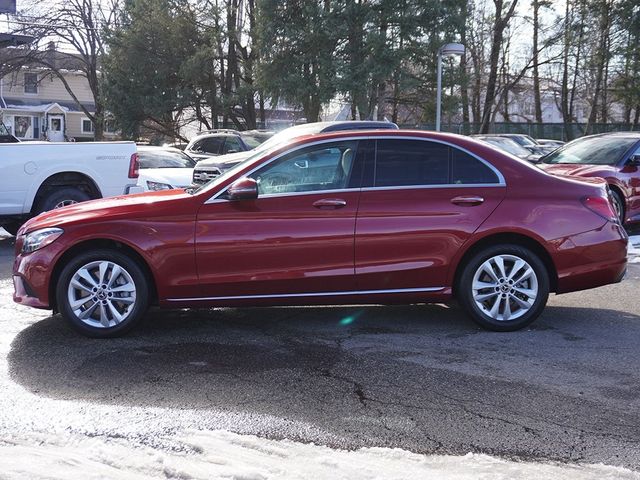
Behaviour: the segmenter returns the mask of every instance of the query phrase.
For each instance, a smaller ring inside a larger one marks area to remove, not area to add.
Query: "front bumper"
[[[13,266],[13,276],[14,290],[13,299],[16,303],[42,309],[52,309],[52,301],[49,288],[54,267],[63,252],[64,244],[56,241],[37,251],[27,254],[21,254],[22,243],[23,237],[19,236],[16,242],[16,255]]]

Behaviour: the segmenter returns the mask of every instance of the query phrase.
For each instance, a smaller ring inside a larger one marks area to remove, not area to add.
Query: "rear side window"
[[[452,175],[452,179],[451,183],[456,184],[494,184],[499,183],[498,175],[484,163],[463,151],[451,147]]]
[[[378,187],[391,186],[433,185],[449,183],[449,147],[443,144],[414,140],[392,140],[378,140],[374,179],[374,186]]]

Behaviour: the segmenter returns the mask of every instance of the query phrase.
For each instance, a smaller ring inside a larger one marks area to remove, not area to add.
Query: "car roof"
[[[617,132],[609,132],[590,135],[580,138],[610,137],[633,138],[640,139],[640,131],[621,131]]]

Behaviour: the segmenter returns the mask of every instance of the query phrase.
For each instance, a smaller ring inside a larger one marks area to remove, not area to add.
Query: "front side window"
[[[437,143],[417,140],[392,139],[394,140],[378,140],[374,180],[374,186],[378,187],[395,186],[429,185],[449,184],[449,146]]]
[[[231,153],[243,151],[243,149],[239,139],[235,137],[231,136],[226,138],[222,152],[223,155],[229,153]]]
[[[38,82],[36,73],[24,73],[24,92],[31,94],[38,94]]]
[[[355,158],[357,141],[347,141],[336,143],[316,145],[292,152],[273,162],[251,175],[258,184],[259,194],[272,194],[342,189],[348,186]]]

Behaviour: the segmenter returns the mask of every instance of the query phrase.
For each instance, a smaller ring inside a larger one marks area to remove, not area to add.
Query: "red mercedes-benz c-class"
[[[543,311],[549,292],[564,293],[621,281],[626,268],[627,237],[616,216],[603,180],[560,178],[472,138],[442,133],[394,130],[369,130],[300,136],[260,152],[203,187],[184,190],[163,191],[87,202],[38,215],[20,229],[16,243],[17,257],[14,264],[15,302],[56,311],[84,334],[100,338],[122,334],[142,318],[150,304],[175,307],[446,302],[456,298],[477,323],[492,330],[516,330],[532,322]]]

